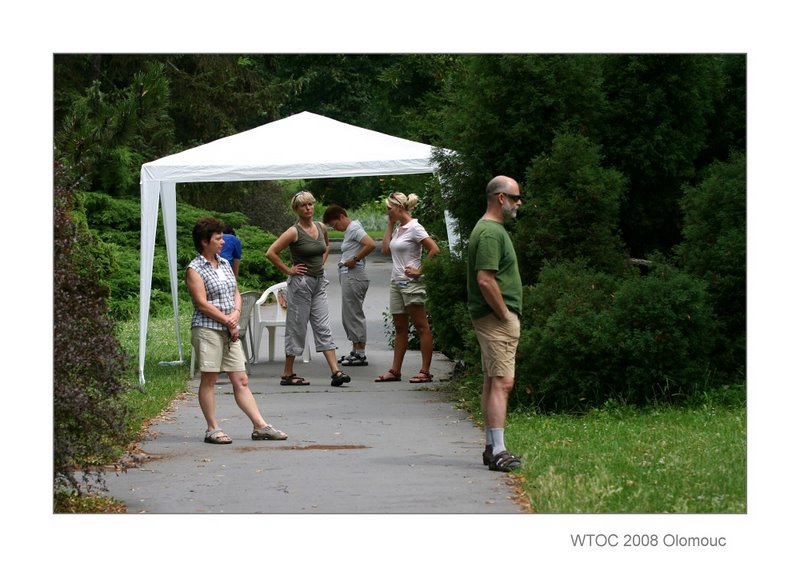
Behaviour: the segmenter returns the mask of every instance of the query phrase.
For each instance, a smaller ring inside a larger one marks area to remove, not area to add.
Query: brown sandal
[[[310,385],[310,382],[301,377],[297,376],[294,372],[290,375],[281,377],[280,385],[285,386],[303,386]]]
[[[425,383],[433,381],[433,376],[429,371],[420,370],[418,374],[409,379],[409,383]]]
[[[374,382],[392,382],[401,381],[401,373],[390,368],[386,373],[378,377]]]

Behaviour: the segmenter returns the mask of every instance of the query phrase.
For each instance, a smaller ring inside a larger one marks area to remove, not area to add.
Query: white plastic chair
[[[272,362],[275,358],[276,331],[278,327],[285,327],[286,323],[287,309],[281,305],[279,296],[282,292],[285,298],[286,282],[282,282],[272,286],[266,290],[256,302],[253,312],[253,320],[251,327],[254,334],[253,351],[254,362],[259,362],[259,356],[261,340],[265,329],[268,333],[268,360]],[[310,362],[311,357],[308,336],[306,342],[303,354],[303,362]]]

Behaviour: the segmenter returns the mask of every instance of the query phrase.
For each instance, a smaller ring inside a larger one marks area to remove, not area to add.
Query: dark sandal
[[[338,362],[343,366],[367,366],[368,364],[367,360],[365,355],[361,355],[355,352],[351,352],[348,356],[342,356]]]
[[[280,385],[285,386],[301,386],[310,385],[310,382],[301,377],[299,377],[294,373],[288,376],[282,376],[281,378]]]
[[[390,368],[385,374],[378,377],[374,382],[392,382],[401,381],[401,373],[396,371]]]
[[[331,375],[331,386],[337,387],[341,386],[345,383],[349,383],[351,381],[351,377],[345,373],[339,370]]]
[[[409,379],[409,383],[423,383],[432,382],[433,376],[429,371],[420,370],[418,374]]]
[[[509,472],[522,466],[521,459],[518,457],[507,451],[503,451],[495,455],[494,455],[489,463],[489,469],[494,471]]]

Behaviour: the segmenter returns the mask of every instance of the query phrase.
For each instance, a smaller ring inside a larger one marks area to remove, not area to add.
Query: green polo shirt
[[[522,284],[516,255],[511,239],[502,223],[481,218],[476,224],[470,236],[468,248],[468,273],[467,277],[468,307],[471,318],[475,320],[490,314],[492,310],[485,300],[477,282],[477,270],[494,270],[506,307],[520,316],[522,307]]]

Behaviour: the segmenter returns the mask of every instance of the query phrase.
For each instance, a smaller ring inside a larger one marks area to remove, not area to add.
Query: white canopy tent
[[[177,242],[176,235],[176,184],[183,182],[201,182],[324,178],[435,173],[436,167],[432,160],[432,146],[357,127],[308,112],[304,112],[188,150],[144,164],[141,169],[141,224],[139,383],[145,384],[144,369],[159,199],[161,203],[169,268],[179,360],[174,363],[183,363],[178,306]],[[448,238],[452,244],[456,237],[454,222],[447,217]]]

